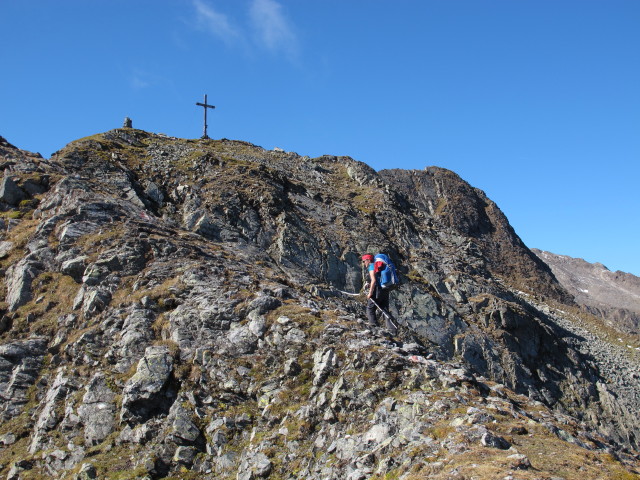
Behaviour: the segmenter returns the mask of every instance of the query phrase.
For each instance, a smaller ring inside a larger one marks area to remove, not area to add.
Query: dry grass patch
[[[58,318],[62,315],[72,312],[72,302],[80,286],[70,277],[54,272],[44,272],[34,279],[32,285],[32,300],[18,308],[12,315],[13,319],[11,329],[1,336],[5,338],[15,337],[17,333],[28,333],[36,335],[54,336],[58,329]]]

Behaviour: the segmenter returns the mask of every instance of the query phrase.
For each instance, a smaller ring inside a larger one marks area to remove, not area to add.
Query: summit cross
[[[202,106],[204,110],[204,126],[202,139],[209,139],[208,135],[207,134],[207,109],[210,108],[214,109],[216,107],[207,103],[207,96],[205,93],[204,98],[204,103],[197,102],[196,105],[198,106]]]

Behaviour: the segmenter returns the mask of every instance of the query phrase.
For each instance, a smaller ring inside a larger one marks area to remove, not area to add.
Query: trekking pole
[[[372,302],[382,313],[390,322],[394,327],[397,331],[399,327],[399,325],[394,322],[393,318],[372,299],[370,299]],[[338,290],[338,292],[346,295],[355,297],[358,296],[363,295],[363,293],[353,293],[340,290]]]
[[[390,322],[394,327],[397,331],[398,330],[398,326],[393,320],[391,316],[385,310],[380,307],[376,301],[371,298],[368,299],[382,312],[382,313]]]
[[[353,297],[362,295],[362,293],[352,293],[340,290],[336,290],[340,293],[345,294],[343,295],[353,296],[355,296]]]

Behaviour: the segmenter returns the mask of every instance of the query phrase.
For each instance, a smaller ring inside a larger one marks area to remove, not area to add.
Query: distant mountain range
[[[532,251],[541,259],[550,266],[554,274],[563,287],[573,295],[577,303],[584,306],[587,310],[607,320],[611,326],[624,332],[636,335],[640,334],[640,278],[628,273],[618,271],[612,272],[600,263],[589,263],[584,260],[534,249]]]

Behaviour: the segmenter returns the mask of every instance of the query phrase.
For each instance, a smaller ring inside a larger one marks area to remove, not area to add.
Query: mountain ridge
[[[584,260],[534,249],[534,253],[550,265],[556,277],[561,283],[585,309],[607,320],[610,325],[626,333],[638,335],[640,322],[640,278],[628,273],[619,271],[613,272],[601,263],[589,263]]]
[[[4,228],[1,264],[4,280],[0,343],[0,387],[4,422],[0,427],[0,462],[8,478],[36,478],[49,473],[64,478],[394,478],[504,477],[517,470],[519,479],[561,474],[565,478],[597,478],[603,468],[613,476],[637,475],[638,401],[637,357],[623,351],[624,369],[609,368],[609,343],[579,331],[597,317],[580,317],[575,304],[547,267],[524,246],[495,204],[452,172],[441,169],[378,172],[349,157],[326,156],[311,158],[229,140],[184,140],[123,128],[74,141],[47,160],[3,143],[5,174],[1,191]],[[340,293],[361,291],[360,252],[382,250],[397,260],[404,285],[392,294],[391,311],[403,323],[399,338],[389,338],[382,330],[364,328],[362,300]]]

